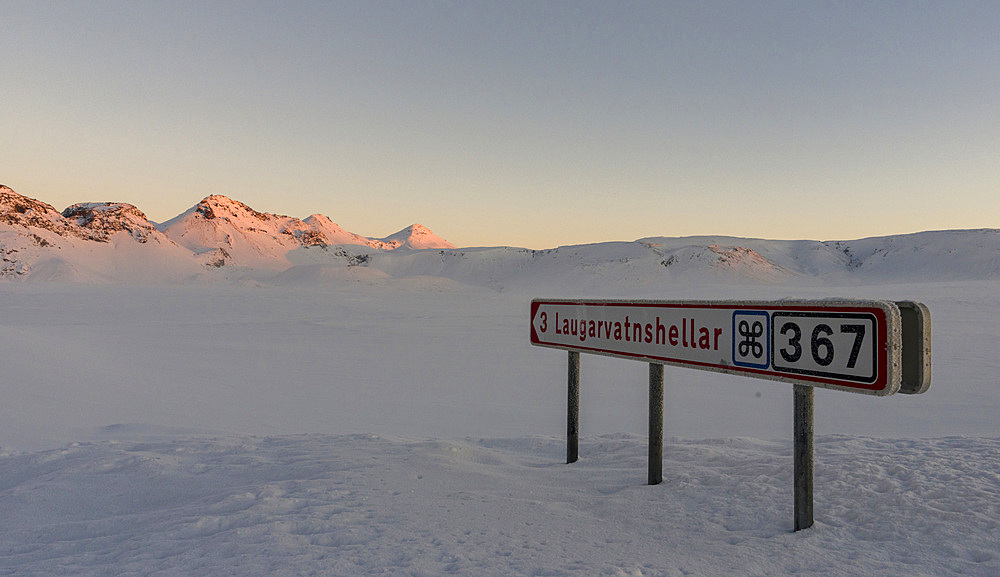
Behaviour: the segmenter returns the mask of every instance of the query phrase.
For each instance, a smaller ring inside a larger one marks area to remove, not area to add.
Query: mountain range
[[[378,282],[391,277],[433,279],[494,288],[573,289],[578,292],[643,288],[667,283],[680,284],[727,282],[770,284],[791,280],[830,283],[994,279],[1000,277],[1000,229],[934,231],[847,241],[772,240],[725,237],[652,237],[629,242],[608,242],[537,250],[509,247],[457,248],[418,223],[385,238],[371,238],[347,231],[322,214],[303,219],[260,212],[239,201],[213,194],[174,218],[159,224],[150,222],[142,211],[129,203],[77,203],[61,211],[0,184],[0,279],[41,281],[159,283],[235,280],[275,284],[316,284],[332,279]]]
[[[296,265],[289,253],[310,248],[327,254],[329,247],[354,246],[364,251],[451,249],[456,248],[420,224],[414,224],[386,238],[369,238],[346,231],[323,215],[316,214],[304,219],[260,212],[242,203],[221,195],[211,195],[178,216],[161,224],[150,222],[142,211],[131,204],[111,202],[75,204],[60,212],[49,204],[19,194],[8,187],[0,185],[0,277],[41,280],[154,282],[179,281],[205,277],[249,276],[279,272]],[[335,251],[333,260],[353,260],[344,251]],[[225,273],[211,271],[225,268]]]

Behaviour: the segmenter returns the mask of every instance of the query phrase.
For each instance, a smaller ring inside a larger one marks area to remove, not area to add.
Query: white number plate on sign
[[[775,349],[772,365],[776,371],[820,376],[831,376],[866,383],[874,383],[878,376],[876,339],[878,323],[873,314],[783,312],[774,314],[772,320],[774,331],[773,341]]]
[[[877,395],[889,395],[899,390],[901,374],[900,311],[895,303],[880,301],[775,301],[771,302],[633,301],[598,301],[534,300],[531,309],[531,342],[536,345],[663,363]]]

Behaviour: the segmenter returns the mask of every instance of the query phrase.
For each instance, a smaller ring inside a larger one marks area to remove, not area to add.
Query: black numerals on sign
[[[811,349],[813,360],[820,366],[827,366],[832,363],[834,356],[834,344],[828,337],[833,334],[833,330],[828,324],[819,324],[812,330]],[[788,339],[788,347],[784,348],[779,351],[783,359],[789,363],[797,363],[801,357],[802,351],[801,339],[802,331],[798,324],[791,322],[785,322],[780,331],[781,335],[793,334]],[[862,324],[840,324],[840,333],[854,333],[854,339],[851,353],[847,363],[847,368],[855,368],[866,333],[866,327]]]
[[[819,324],[812,331],[811,349],[813,360],[819,365],[824,367],[828,366],[832,363],[834,356],[834,347],[832,342],[827,338],[833,334],[833,330],[826,324]],[[821,355],[820,353],[821,347],[825,352]]]
[[[798,373],[870,382],[875,378],[875,354],[874,344],[876,321],[873,314],[835,313],[778,312],[773,315],[775,331],[773,368],[778,371]]]
[[[862,324],[842,324],[840,328],[843,333],[854,333],[855,337],[850,357],[847,364],[847,368],[855,368],[866,334],[866,325]]]
[[[801,357],[802,351],[802,347],[800,342],[801,338],[801,328],[795,323],[791,322],[787,322],[782,325],[780,332],[783,336],[792,331],[793,335],[788,341],[788,345],[792,347],[791,352],[786,348],[781,349],[780,353],[785,362],[792,363],[798,362]]]

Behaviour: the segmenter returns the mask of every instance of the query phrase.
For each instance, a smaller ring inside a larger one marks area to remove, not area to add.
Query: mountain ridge
[[[154,277],[186,280],[205,276],[206,270],[227,267],[229,277],[256,271],[276,272],[292,266],[288,254],[301,248],[351,245],[380,250],[450,248],[454,246],[421,225],[412,225],[386,238],[370,238],[346,231],[323,215],[314,214],[305,220],[258,211],[243,203],[222,195],[211,195],[177,216],[161,224],[152,223],[135,205],[117,202],[90,202],[74,204],[60,212],[47,203],[20,194],[0,184],[0,246],[2,250],[0,277],[54,280],[136,281],[123,275],[122,268],[135,269],[122,260],[123,254],[115,254],[91,243],[106,243],[119,253],[135,252],[138,247],[128,247],[126,237],[139,244],[151,243],[143,258],[162,261],[163,254],[151,255],[156,246],[174,262]],[[170,268],[178,268],[173,275]]]
[[[812,278],[818,283],[882,282],[1000,278],[1000,229],[932,231],[844,241],[774,240],[720,236],[648,237],[629,242],[606,242],[538,250],[509,247],[457,248],[418,223],[385,238],[370,238],[347,231],[322,214],[314,214],[304,219],[262,212],[224,195],[211,195],[175,217],[157,226],[132,204],[109,202],[75,204],[62,211],[0,185],[0,278],[11,280],[148,283],[241,280],[275,284],[313,284],[334,281],[381,282],[395,278],[431,278],[500,290],[509,289],[608,292],[655,287],[664,284],[723,283],[773,284],[792,279]]]

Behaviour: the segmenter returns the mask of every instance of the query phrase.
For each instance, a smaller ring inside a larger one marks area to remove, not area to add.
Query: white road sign
[[[889,301],[788,301],[750,302],[559,300],[534,300],[531,305],[531,342],[535,345],[670,364],[882,396],[898,392],[902,381],[900,307]]]

